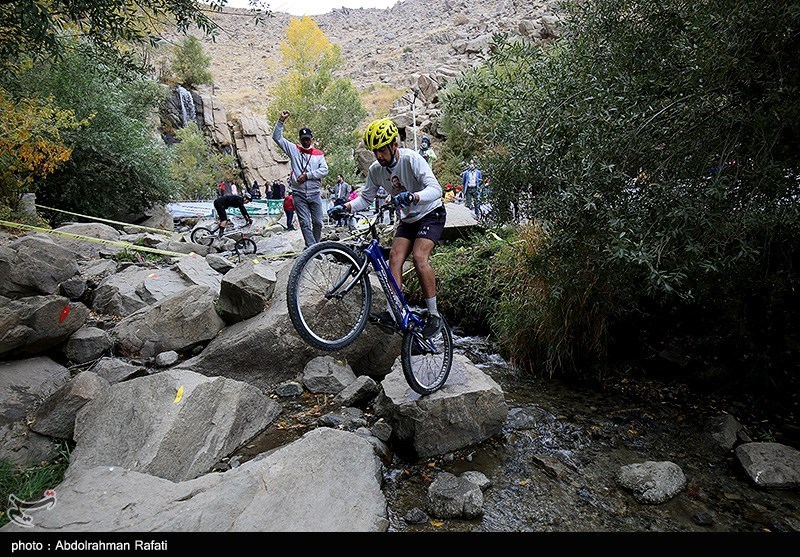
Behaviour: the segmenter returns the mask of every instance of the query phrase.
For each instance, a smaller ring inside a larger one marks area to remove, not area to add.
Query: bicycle
[[[438,391],[445,383],[451,370],[453,355],[453,340],[450,326],[442,315],[442,326],[439,332],[430,339],[421,334],[427,319],[427,310],[410,308],[389,269],[383,249],[379,242],[377,222],[382,212],[394,210],[394,202],[389,202],[376,214],[368,219],[369,225],[352,247],[342,241],[326,241],[309,246],[296,260],[289,275],[287,290],[288,311],[292,324],[303,340],[315,348],[328,351],[340,350],[352,344],[366,328],[368,322],[377,325],[386,332],[402,334],[401,362],[404,375],[410,387],[422,396]],[[394,323],[381,322],[376,315],[371,313],[372,291],[370,275],[374,271],[388,301]]]
[[[225,232],[220,236],[218,233],[220,229],[219,222],[210,228],[206,227],[198,227],[193,230],[190,236],[192,242],[200,245],[211,246],[216,238],[230,237],[237,234],[241,234],[241,236],[235,240],[234,249],[237,253],[244,254],[255,254],[257,250],[256,244],[252,239],[245,237],[242,231],[250,226],[243,219],[235,217],[229,217],[229,221],[233,226],[226,227],[227,232]]]

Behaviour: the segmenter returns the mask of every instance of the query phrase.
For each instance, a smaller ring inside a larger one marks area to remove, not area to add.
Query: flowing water
[[[502,386],[510,414],[501,434],[479,445],[425,461],[403,462],[396,454],[384,473],[384,490],[389,507],[390,531],[509,532],[727,532],[800,531],[800,495],[797,490],[766,490],[755,486],[741,469],[732,452],[721,449],[708,437],[707,419],[735,408],[714,397],[703,399],[679,385],[669,385],[641,377],[622,378],[602,391],[565,385],[557,381],[521,376],[499,357],[491,344],[481,337],[456,337],[456,351],[465,355]],[[483,516],[475,519],[439,519],[428,516],[418,525],[407,514],[415,508],[427,512],[427,488],[440,471],[458,474],[468,470],[481,471],[492,483],[484,492]],[[688,481],[685,489],[667,502],[656,505],[641,504],[615,482],[620,466],[647,461],[670,461],[680,466]],[[284,404],[286,410],[274,425],[239,454],[243,460],[291,441],[317,425],[319,416],[327,410],[327,397],[307,393]],[[370,424],[374,419],[368,408],[364,416]]]

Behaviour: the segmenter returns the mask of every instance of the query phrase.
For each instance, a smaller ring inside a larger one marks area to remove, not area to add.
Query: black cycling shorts
[[[413,242],[416,238],[426,238],[438,245],[443,232],[446,220],[446,211],[445,206],[441,205],[415,222],[409,223],[401,221],[396,230],[394,236],[397,237],[407,238]]]

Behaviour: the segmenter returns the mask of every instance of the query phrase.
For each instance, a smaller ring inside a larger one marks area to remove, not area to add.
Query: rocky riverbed
[[[779,423],[757,417],[754,408],[715,395],[694,393],[684,386],[638,377],[617,377],[602,391],[517,374],[495,354],[492,345],[480,337],[457,337],[457,351],[468,356],[503,387],[510,412],[502,434],[479,445],[440,457],[415,461],[395,455],[385,472],[384,489],[389,505],[390,531],[432,532],[800,532],[800,495],[796,489],[769,490],[756,486],[745,473],[731,450],[722,449],[711,437],[708,422],[724,413],[733,413],[744,425],[743,433],[756,441],[774,441],[796,446],[796,439],[785,439]],[[482,472],[491,484],[483,491],[483,515],[472,519],[440,519],[429,515],[428,487],[443,471],[458,475],[469,470]],[[687,479],[686,488],[663,504],[641,504],[615,480],[621,466],[649,461],[669,461],[679,465]],[[233,458],[241,460],[287,442],[314,427],[330,408],[324,396],[307,394],[296,399],[276,424]],[[368,408],[362,419],[372,420]]]

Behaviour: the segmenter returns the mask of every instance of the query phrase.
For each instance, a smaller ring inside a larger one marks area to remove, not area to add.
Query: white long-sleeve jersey
[[[352,212],[361,211],[370,207],[375,197],[379,185],[383,185],[384,189],[393,196],[405,191],[419,194],[420,198],[419,202],[408,207],[402,208],[400,217],[403,222],[415,222],[438,207],[442,205],[442,187],[433,173],[429,165],[420,154],[413,150],[399,147],[395,165],[391,167],[382,167],[378,161],[373,162],[369,168],[365,185],[359,196],[350,203]]]

